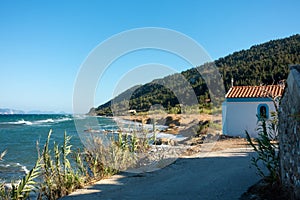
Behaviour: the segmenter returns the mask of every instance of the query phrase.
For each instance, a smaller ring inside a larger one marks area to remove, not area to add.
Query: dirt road
[[[162,200],[203,200],[232,200],[237,199],[252,185],[257,182],[260,178],[256,175],[254,167],[250,166],[250,158],[251,150],[246,148],[230,148],[208,153],[200,153],[191,157],[185,157],[177,159],[176,162],[160,170],[149,173],[139,174],[122,173],[122,174],[113,176],[112,178],[100,181],[93,185],[75,192],[71,195],[63,198],[65,200],[80,200],[89,199],[112,200],[118,200],[122,199],[127,200],[155,200],[153,199]]]

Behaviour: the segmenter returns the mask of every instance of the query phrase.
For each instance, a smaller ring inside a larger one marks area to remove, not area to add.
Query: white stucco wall
[[[268,112],[268,116],[271,116],[271,112],[276,110],[272,101],[258,101],[250,102],[252,101],[244,102],[231,102],[225,101],[223,104],[223,114],[222,118],[223,124],[223,134],[233,136],[239,136],[244,137],[246,136],[245,131],[246,129],[252,138],[257,136],[256,130],[257,126],[257,116],[258,106],[262,104],[266,104],[269,108]]]

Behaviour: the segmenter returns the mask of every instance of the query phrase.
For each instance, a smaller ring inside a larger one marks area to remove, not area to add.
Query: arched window
[[[257,109],[257,114],[259,118],[269,119],[267,118],[269,118],[269,109],[267,104],[260,104]]]

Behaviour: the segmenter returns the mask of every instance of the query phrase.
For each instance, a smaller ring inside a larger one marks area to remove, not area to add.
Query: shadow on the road
[[[250,166],[250,152],[245,157],[245,152],[240,152],[232,151],[232,156],[228,157],[224,156],[216,157],[190,158],[179,158],[172,164],[160,170],[152,172],[139,174],[126,173],[124,172],[107,180],[103,180],[79,192],[63,198],[64,200],[79,199],[102,199],[106,200],[111,199],[144,199],[194,199],[202,199],[206,200],[217,199],[237,199],[252,185],[260,179],[255,172],[255,168]]]

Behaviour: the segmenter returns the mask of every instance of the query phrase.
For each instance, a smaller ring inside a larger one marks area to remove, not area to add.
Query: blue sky
[[[275,39],[286,37],[300,32],[300,1],[253,0],[249,1],[232,0],[226,1],[184,0],[172,0],[158,1],[154,0],[132,1],[48,1],[18,1],[0,0],[0,90],[1,94],[0,103],[0,108],[9,108],[25,110],[46,110],[72,112],[72,98],[75,81],[81,65],[93,49],[103,41],[116,34],[131,29],[146,27],[160,27],[176,30],[196,40],[208,53],[214,60],[239,50],[248,48],[253,45]],[[125,56],[116,61],[99,83],[95,96],[95,106],[103,103],[110,99],[118,80],[127,72],[144,63],[161,63],[169,66],[178,72],[190,68],[189,64],[175,56],[157,51],[144,51]],[[148,80],[139,81],[136,83],[142,83]]]

